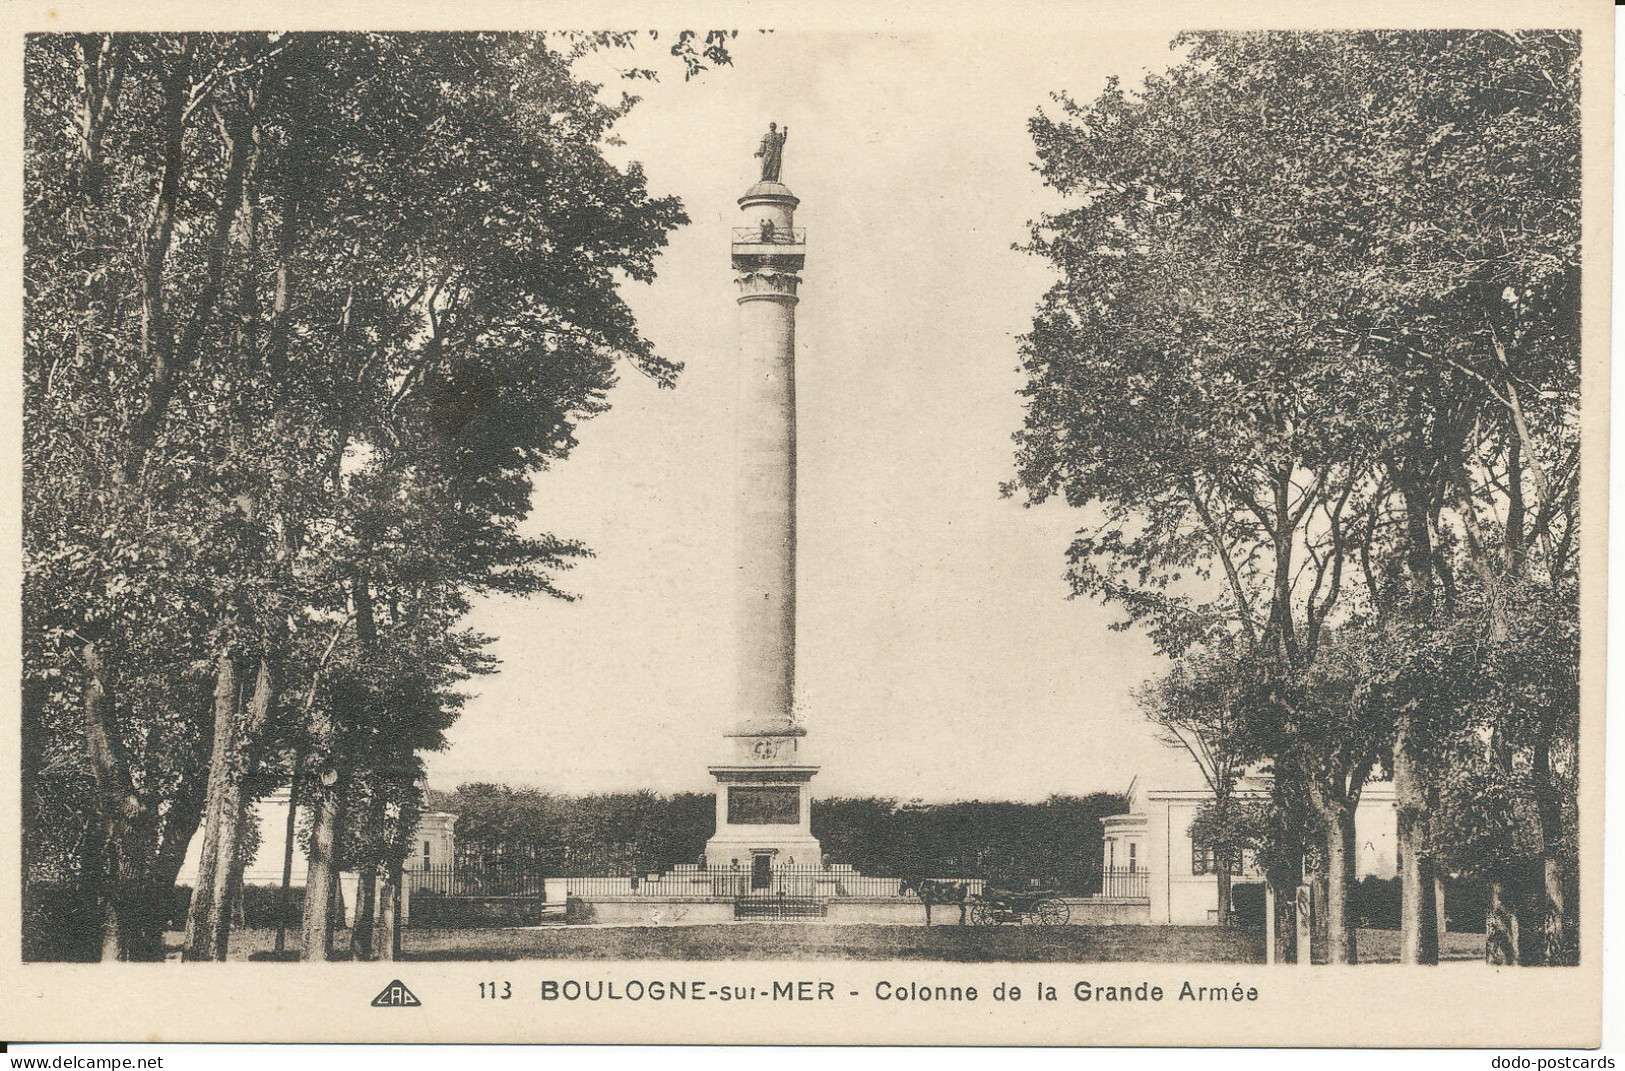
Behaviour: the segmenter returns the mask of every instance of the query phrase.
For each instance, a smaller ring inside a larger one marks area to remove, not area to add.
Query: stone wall
[[[1143,899],[1090,897],[1086,898],[1064,898],[1070,913],[1070,923],[1076,925],[1145,925],[1151,922],[1150,901]]]

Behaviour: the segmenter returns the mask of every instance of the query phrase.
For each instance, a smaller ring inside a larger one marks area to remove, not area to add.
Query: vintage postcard
[[[927,1043],[1302,1046],[1595,1046],[1601,1037],[1603,748],[1613,25],[1602,4],[1043,5],[105,4],[15,3],[5,11],[5,315],[9,493],[4,738],[20,745],[0,778],[0,1037],[18,1040]]]

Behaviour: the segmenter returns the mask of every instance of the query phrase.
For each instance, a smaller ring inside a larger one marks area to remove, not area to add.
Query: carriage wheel
[[[997,912],[993,905],[987,902],[978,900],[972,903],[969,912],[969,922],[974,925],[997,925],[1000,920]]]
[[[1070,912],[1068,905],[1063,900],[1051,898],[1039,901],[1035,906],[1033,920],[1040,925],[1063,925],[1069,922]]]

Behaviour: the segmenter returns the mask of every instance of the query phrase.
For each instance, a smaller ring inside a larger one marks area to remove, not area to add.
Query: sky
[[[1116,611],[1067,594],[1064,551],[1083,517],[1059,503],[1029,510],[998,491],[1013,474],[1013,434],[1022,424],[1018,342],[1052,276],[1044,261],[1016,250],[1035,216],[1059,203],[1041,184],[1025,123],[1060,90],[1091,100],[1112,73],[1131,83],[1172,61],[1168,34],[1103,31],[1038,35],[742,34],[732,45],[734,64],[685,83],[678,71],[632,87],[645,98],[619,125],[612,159],[642,162],[653,192],[680,196],[693,222],[674,233],[653,285],[630,284],[625,294],[649,339],[685,369],[675,390],[661,390],[628,368],[606,414],[583,425],[573,456],[536,479],[533,528],[584,541],[596,554],[562,578],[577,601],[493,599],[479,604],[468,623],[493,637],[501,672],[476,681],[447,751],[429,757],[430,785],[444,790],[475,779],[561,791],[710,791],[707,764],[722,761],[732,704],[736,306],[728,248],[739,196],[759,175],[753,152],[770,119],[789,128],[782,178],[802,200],[795,221],[808,232],[797,319],[798,527],[796,700],[819,795],[878,795],[902,800],[1017,799],[1126,789],[1131,779],[1185,783],[1198,777],[1189,757],[1162,744],[1136,705],[1132,690],[1164,667],[1140,633],[1110,630]],[[612,53],[586,61],[582,73],[620,85],[609,65],[632,66],[634,56]]]

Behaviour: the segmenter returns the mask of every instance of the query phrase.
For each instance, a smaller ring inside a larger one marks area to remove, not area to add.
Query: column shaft
[[[747,295],[740,300],[741,368],[739,390],[738,489],[739,529],[737,586],[736,590],[740,653],[736,697],[742,725],[788,724],[793,695],[795,628],[795,472],[794,295]]]

